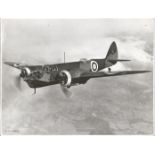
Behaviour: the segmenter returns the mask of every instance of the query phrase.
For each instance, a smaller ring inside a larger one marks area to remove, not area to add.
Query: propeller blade
[[[15,79],[15,84],[18,89],[21,90],[21,77],[20,76],[16,76]]]
[[[61,85],[61,89],[64,94],[66,97],[70,97],[72,94],[67,87],[64,87],[61,83],[60,87]]]

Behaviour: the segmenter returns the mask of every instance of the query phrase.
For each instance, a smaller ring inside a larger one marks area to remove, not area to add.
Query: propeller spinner
[[[21,87],[21,82],[22,78],[24,78],[30,75],[31,73],[30,69],[25,67],[26,68],[22,68],[21,71],[21,72],[18,77],[17,75],[15,78],[15,84],[18,89],[21,90],[22,86]]]
[[[66,70],[64,70],[60,72],[59,76],[61,89],[62,91],[65,95],[65,96],[70,97],[72,93],[69,91],[69,89],[71,85],[72,78],[70,72]]]

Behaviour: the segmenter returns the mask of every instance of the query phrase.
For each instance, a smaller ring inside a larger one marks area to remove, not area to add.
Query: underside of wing
[[[81,76],[79,77],[84,78],[89,78],[87,79],[94,78],[102,77],[115,76],[126,75],[133,74],[137,74],[151,72],[147,70],[137,70],[133,71],[118,71],[104,72],[95,72],[97,73],[91,72],[81,74]]]

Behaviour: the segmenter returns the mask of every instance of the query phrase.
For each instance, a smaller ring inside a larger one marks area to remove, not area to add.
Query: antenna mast
[[[65,51],[64,53],[64,64],[65,62]]]

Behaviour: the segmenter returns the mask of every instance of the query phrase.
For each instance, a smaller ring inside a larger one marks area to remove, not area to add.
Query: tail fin
[[[107,67],[111,66],[115,64],[119,61],[129,61],[131,60],[122,59],[118,59],[118,52],[116,43],[113,41],[112,44],[111,44],[105,59],[105,67]]]
[[[113,65],[118,61],[114,61],[118,59],[118,52],[116,43],[113,41],[112,44],[111,44],[105,59],[105,64],[106,66],[104,67],[108,67]]]
[[[106,57],[107,61],[109,58],[110,60],[114,60],[118,59],[118,55],[117,46],[115,42],[111,42],[113,43],[111,44],[107,54]]]

